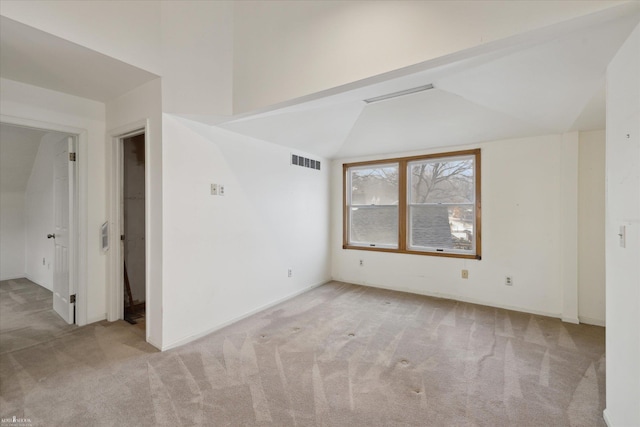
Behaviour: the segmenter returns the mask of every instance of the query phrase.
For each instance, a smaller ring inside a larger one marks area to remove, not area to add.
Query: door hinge
[[[69,152],[69,161],[74,161],[75,163],[76,159],[76,153],[74,152]]]
[[[124,241],[125,240],[125,236],[123,233],[120,237],[121,241]]]
[[[74,295],[70,295],[70,303],[76,303],[76,294],[72,294]]]

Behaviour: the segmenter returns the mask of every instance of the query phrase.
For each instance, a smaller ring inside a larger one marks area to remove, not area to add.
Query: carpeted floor
[[[4,281],[0,281],[0,353],[17,350],[54,339],[76,329],[75,325],[69,325],[52,310],[52,292],[24,278]]]
[[[186,425],[237,426],[269,425],[280,426],[604,426],[604,328],[567,324],[555,319],[476,305],[332,282],[182,347],[162,353],[156,352],[123,322],[93,324],[30,347],[7,351],[0,355],[0,403],[2,418],[23,417],[35,426],[127,426]]]

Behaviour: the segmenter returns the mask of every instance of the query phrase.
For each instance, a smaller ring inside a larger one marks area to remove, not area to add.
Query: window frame
[[[481,260],[482,238],[481,223],[481,148],[467,150],[435,153],[431,154],[396,158],[387,158],[375,160],[343,164],[343,249],[361,250],[445,257]],[[475,200],[473,204],[475,211],[475,226],[473,237],[475,244],[475,253],[448,252],[433,250],[421,250],[411,249],[409,240],[410,212],[408,200],[410,189],[410,178],[408,168],[410,162],[438,159],[448,159],[465,156],[473,156],[474,162]],[[357,245],[348,243],[350,231],[349,226],[350,217],[349,213],[351,189],[349,187],[350,179],[349,172],[351,168],[360,168],[370,166],[376,166],[398,163],[398,237],[397,248],[390,247]]]
[[[400,222],[400,217],[399,200],[398,205],[388,204],[377,205],[355,204],[353,202],[353,192],[349,192],[346,196],[347,205],[350,207],[356,206],[360,209],[371,209],[397,207],[398,223]],[[383,162],[381,163],[360,165],[350,167],[347,173],[350,171],[374,168],[397,167],[399,177],[401,164],[397,162]],[[396,244],[351,244],[350,246],[361,248],[374,248],[395,250],[399,248],[397,241]],[[352,217],[349,210],[345,210],[346,220],[348,233],[347,236],[347,241],[350,240]],[[347,180],[346,186],[353,187],[352,179],[352,175],[348,174],[345,178]],[[398,181],[398,194],[400,191]],[[396,233],[396,235],[399,241],[399,237]]]

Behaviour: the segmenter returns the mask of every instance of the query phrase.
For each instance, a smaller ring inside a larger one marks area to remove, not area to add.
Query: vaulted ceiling
[[[102,102],[106,102],[126,93],[148,81],[158,78],[158,76],[95,51],[7,18],[0,15],[0,77],[29,84]]]
[[[481,45],[397,70],[272,106],[260,111],[227,117],[184,116],[193,120],[266,141],[329,158],[355,157],[469,144],[500,139],[605,128],[605,93],[604,82],[607,65],[623,42],[640,20],[640,3],[631,2],[606,9],[602,11]],[[0,17],[0,73],[2,77],[99,101],[106,102],[158,76],[84,47],[4,17]],[[432,83],[435,89],[369,104],[362,100]]]
[[[349,157],[419,150],[510,138],[583,130],[603,129],[605,125],[605,81],[606,67],[620,46],[640,20],[640,8],[626,5],[487,44],[303,99],[260,113],[234,119],[217,125],[232,131],[331,158]],[[369,104],[362,100],[420,86],[433,83],[434,89]]]

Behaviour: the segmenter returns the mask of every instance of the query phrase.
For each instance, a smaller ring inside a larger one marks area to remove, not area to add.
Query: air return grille
[[[304,157],[298,155],[292,154],[291,157],[291,164],[294,165],[308,168],[317,170],[321,170],[321,163],[319,160],[315,160]]]

